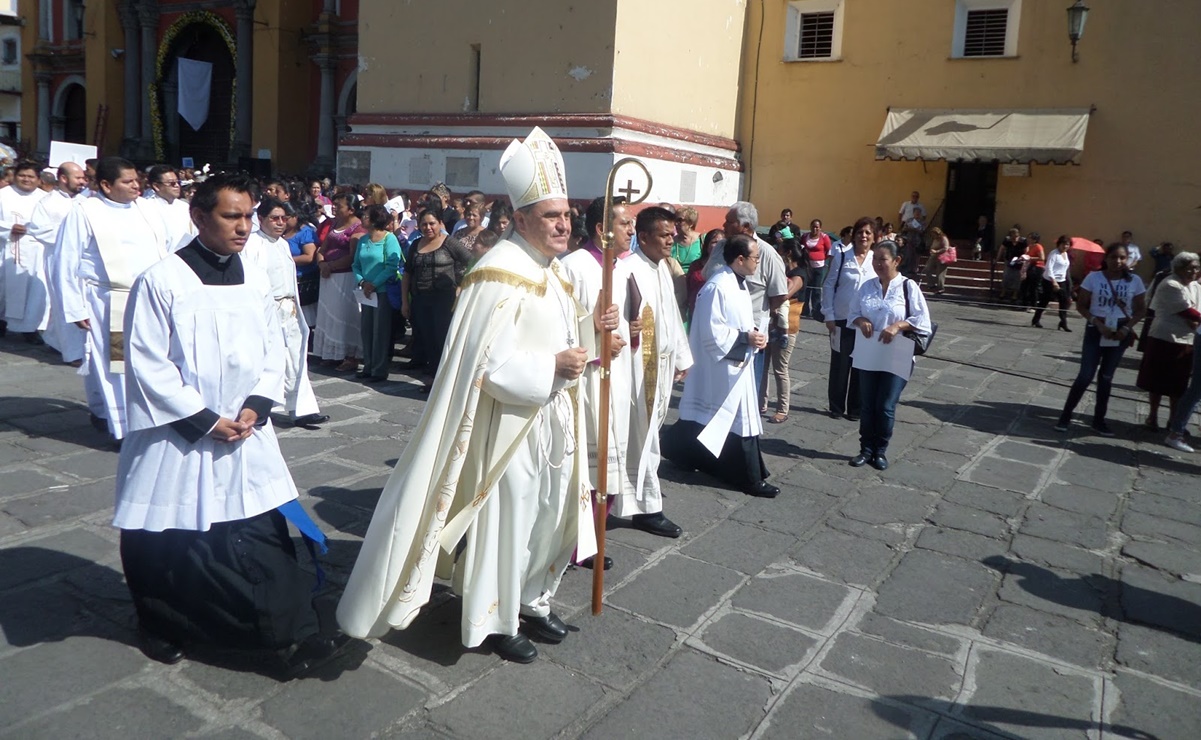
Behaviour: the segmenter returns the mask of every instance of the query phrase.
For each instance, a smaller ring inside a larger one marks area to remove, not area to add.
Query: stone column
[[[51,116],[50,121],[50,134],[51,140],[57,141],[61,141],[65,139],[65,130],[66,116]]]
[[[47,72],[35,72],[37,104],[36,115],[37,119],[36,140],[36,149],[39,156],[43,157],[48,154],[51,140],[51,108],[50,91],[51,75]]]
[[[253,76],[253,22],[256,0],[235,0],[236,30],[236,83],[234,145],[229,157],[235,161],[238,156],[250,156],[252,134]]]
[[[134,155],[140,138],[141,104],[142,99],[141,86],[141,63],[139,25],[136,2],[131,1],[121,3],[119,10],[124,33],[124,53],[122,60],[124,67],[124,119],[121,152],[123,156],[130,157]]]
[[[328,171],[333,170],[336,147],[336,134],[334,117],[335,99],[334,81],[335,61],[330,54],[320,53],[313,57],[320,70],[320,85],[317,154],[313,167]]]
[[[154,137],[149,100],[149,86],[155,81],[155,66],[157,46],[157,25],[159,12],[157,2],[145,2],[139,7],[138,14],[141,31],[141,82],[138,95],[141,106],[140,124],[141,140],[138,152],[140,159],[148,160],[155,157]]]

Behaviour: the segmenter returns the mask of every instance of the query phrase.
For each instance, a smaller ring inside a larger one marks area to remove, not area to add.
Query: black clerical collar
[[[204,285],[239,285],[244,283],[244,273],[242,263],[237,254],[219,255],[206,248],[197,237],[186,246],[175,252],[195,273]]]
[[[746,287],[746,281],[744,277],[735,273],[735,276],[738,282],[739,286],[741,290],[748,290]]]

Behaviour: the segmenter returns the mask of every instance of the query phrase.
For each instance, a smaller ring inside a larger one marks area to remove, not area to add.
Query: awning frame
[[[883,128],[875,146],[877,160],[928,161],[976,161],[1009,163],[1060,164],[1080,164],[1089,117],[1097,108],[1032,109],[931,109],[889,108]]]

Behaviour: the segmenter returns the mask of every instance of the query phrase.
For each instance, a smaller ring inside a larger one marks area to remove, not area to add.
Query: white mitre
[[[500,171],[505,183],[513,208],[518,209],[542,201],[554,198],[568,199],[563,158],[556,144],[542,129],[535,127],[524,142],[513,140],[502,156],[500,162]]]

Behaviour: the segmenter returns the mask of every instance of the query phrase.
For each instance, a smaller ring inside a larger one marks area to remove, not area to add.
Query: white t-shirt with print
[[[1144,284],[1138,276],[1132,274],[1129,279],[1120,278],[1110,281],[1101,270],[1089,273],[1081,283],[1081,289],[1088,291],[1091,297],[1090,314],[1099,318],[1120,321],[1127,319],[1133,314],[1133,298],[1146,292]]]

